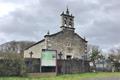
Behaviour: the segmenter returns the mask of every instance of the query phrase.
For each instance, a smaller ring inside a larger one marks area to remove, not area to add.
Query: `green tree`
[[[95,61],[96,60],[100,57],[99,53],[100,55],[101,51],[99,48],[100,47],[94,46],[93,46],[90,54],[90,60],[92,61],[94,70],[96,70],[96,66]]]
[[[105,70],[105,66],[103,65],[105,65],[105,61],[106,59],[104,55],[100,54],[99,56],[98,54],[98,58],[102,61],[103,67],[103,72]]]

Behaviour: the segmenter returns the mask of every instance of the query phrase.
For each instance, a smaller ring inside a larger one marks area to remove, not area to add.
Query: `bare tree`
[[[111,61],[120,61],[120,48],[112,48],[111,50],[110,48],[110,53],[108,57]]]

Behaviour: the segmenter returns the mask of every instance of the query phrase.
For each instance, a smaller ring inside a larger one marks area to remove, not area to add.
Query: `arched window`
[[[68,21],[64,20],[64,23],[67,24],[67,22]]]
[[[67,20],[67,17],[64,17],[64,20]]]
[[[67,21],[65,19],[64,21],[64,26],[66,26],[67,25]]]
[[[72,27],[72,22],[69,22],[69,27]]]
[[[70,19],[70,21],[73,21],[73,19]]]

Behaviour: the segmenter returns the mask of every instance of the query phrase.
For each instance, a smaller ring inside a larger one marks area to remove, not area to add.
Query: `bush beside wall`
[[[21,56],[20,54],[10,53],[0,53],[0,76],[25,76],[26,72],[26,66],[25,65],[24,60]]]

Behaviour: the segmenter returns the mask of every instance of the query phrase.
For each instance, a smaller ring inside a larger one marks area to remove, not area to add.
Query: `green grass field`
[[[108,77],[120,77],[120,73],[119,72],[111,73],[113,72],[110,73],[104,72],[101,72],[97,73],[85,73],[77,74],[73,74],[63,75],[57,76],[45,77],[47,78],[43,77],[0,77],[0,80],[81,80],[85,78],[97,78]],[[88,80],[89,80],[90,79],[88,79]]]

